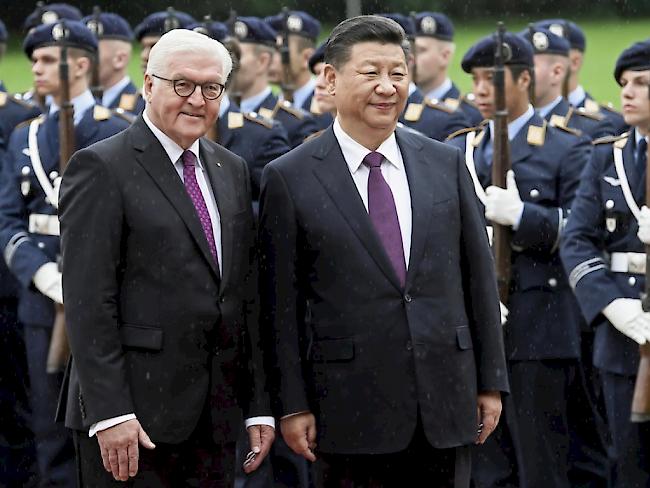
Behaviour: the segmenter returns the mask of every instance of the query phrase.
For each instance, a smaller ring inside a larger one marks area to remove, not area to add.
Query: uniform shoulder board
[[[293,106],[290,101],[284,100],[278,100],[276,107],[274,111],[276,114],[278,110],[283,110],[289,113],[295,117],[301,120],[304,118],[304,113],[299,109]]]
[[[119,104],[118,107],[125,111],[133,111],[136,107],[139,93],[125,93],[120,96]]]
[[[23,121],[16,125],[15,129],[25,127],[30,125],[32,121],[39,119],[41,119],[41,123],[45,118],[45,115],[42,114],[27,120]]]
[[[443,103],[451,108],[455,111],[459,108],[461,101],[457,98],[449,97],[444,99]]]
[[[258,111],[259,115],[267,119],[273,120],[275,115],[275,110],[272,110],[264,107],[260,107]]]
[[[271,119],[265,118],[258,114],[254,112],[250,112],[248,113],[244,113],[243,116],[246,120],[259,124],[269,129],[273,128],[273,122]]]
[[[24,108],[31,109],[37,108],[35,104],[30,101],[22,99],[21,95],[17,94],[9,94],[5,92],[0,92],[0,107],[5,107],[10,101]]]
[[[476,127],[472,127],[460,129],[450,134],[445,140],[445,141],[449,141],[459,136],[470,133],[471,132],[477,132],[481,130],[482,129],[481,125]]]
[[[569,127],[565,125],[555,125],[551,124],[551,126],[557,129],[562,131],[573,135],[578,137],[582,136],[583,132],[581,130]]]
[[[318,137],[324,133],[326,129],[322,129],[318,131],[307,136],[303,141],[303,142],[307,142]]]
[[[99,121],[107,120],[111,117],[113,113],[112,113],[111,109],[105,107],[100,105],[95,105],[93,109],[93,116],[94,120]]]
[[[136,116],[122,108],[118,107],[118,108],[111,110],[112,114],[126,121],[130,124],[134,122],[136,120]]]
[[[5,92],[1,92],[0,90],[0,107],[4,107],[7,103],[8,97],[9,97],[7,93]]]
[[[590,111],[585,107],[580,107],[574,110],[573,115],[576,115],[598,121],[601,121],[606,117],[598,111]]]
[[[620,115],[622,115],[621,112],[614,107],[611,102],[609,102],[606,104],[600,105],[601,109],[605,110],[605,111]]]
[[[454,112],[454,109],[440,101],[436,99],[425,99],[425,101],[426,105],[430,107],[450,114]]]
[[[629,136],[629,132],[627,132],[620,135],[614,136],[605,136],[594,140],[592,144],[595,145],[616,143],[616,142],[625,140],[626,143]]]
[[[594,100],[593,99],[587,98],[584,103],[584,109],[588,112],[593,113],[595,113],[599,112],[601,107],[599,103]]]
[[[545,142],[546,130],[547,124],[545,120],[542,127],[530,124],[528,128],[527,139],[528,144],[535,146],[543,146]]]
[[[423,110],[423,105],[419,103],[410,102],[408,105],[404,113],[404,120],[411,122],[415,122],[419,121]]]

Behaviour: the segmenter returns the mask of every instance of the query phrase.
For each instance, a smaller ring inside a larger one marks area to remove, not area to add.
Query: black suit
[[[397,128],[397,141],[404,160],[412,202],[412,243],[405,288],[401,287],[356,188],[332,128],[268,165],[263,172],[260,219],[262,319],[275,337],[267,339],[276,375],[277,408],[280,416],[310,409],[316,416],[319,450],[329,454],[380,454],[404,451],[413,438],[419,417],[428,442],[437,449],[468,445],[476,440],[478,391],[508,389],[492,256],[470,179],[459,151],[419,135]]]
[[[233,443],[241,427],[242,406],[247,416],[263,415],[266,410],[261,400],[252,397],[251,342],[246,318],[255,315],[254,289],[256,280],[254,253],[254,225],[250,199],[250,185],[246,162],[220,146],[204,139],[200,140],[200,157],[213,190],[221,220],[223,278],[214,260],[193,205],[166,152],[141,118],[122,133],[74,154],[64,176],[61,191],[60,213],[63,257],[63,281],[68,330],[73,356],[67,395],[66,426],[84,432],[95,422],[133,412],[154,443],[177,444],[190,438],[207,406],[211,406],[207,417],[215,444]]]

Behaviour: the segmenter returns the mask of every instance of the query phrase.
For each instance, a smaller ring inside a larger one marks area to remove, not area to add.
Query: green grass
[[[650,34],[648,27],[648,19],[624,20],[620,19],[585,21],[580,23],[587,36],[587,50],[581,80],[586,89],[600,102],[612,102],[616,107],[620,106],[618,86],[615,82],[612,75],[615,62],[621,51],[636,41],[646,39]],[[21,49],[20,40],[15,34],[11,39],[7,54],[0,64],[0,79],[4,80],[10,91],[17,92],[29,89],[31,82],[30,64]],[[471,89],[470,77],[460,69],[460,60],[468,48],[479,38],[492,32],[495,28],[495,22],[462,24],[456,19],[456,33],[457,53],[450,72],[452,78],[465,93]],[[141,84],[142,77],[139,66],[139,49],[135,46],[129,72],[136,85]],[[519,20],[507,22],[509,30],[518,31],[526,27],[526,22]]]

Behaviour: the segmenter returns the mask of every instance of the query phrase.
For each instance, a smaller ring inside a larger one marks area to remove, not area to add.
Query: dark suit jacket
[[[161,145],[141,118],[125,131],[76,153],[71,160],[62,181],[60,207],[64,291],[68,331],[73,357],[67,390],[66,426],[83,431],[96,422],[133,411],[154,442],[178,443],[193,432],[208,396],[211,403],[215,441],[233,441],[241,428],[241,407],[251,416],[267,412],[258,398],[251,398],[252,372],[248,316],[255,317],[254,289],[255,285],[254,232],[249,177],[245,161],[220,146],[204,139],[200,140],[200,156],[213,189],[221,219],[223,258],[223,278],[216,266],[192,202]]]
[[[412,438],[419,408],[426,434],[432,445],[440,448],[470,444],[476,439],[478,390],[508,390],[493,262],[469,174],[458,150],[405,130],[397,129],[397,138],[404,160],[411,194],[413,227],[410,260],[405,289],[401,287],[354,184],[331,127],[323,133],[270,164],[264,169],[260,210],[261,292],[264,322],[273,337],[268,337],[269,361],[275,369],[274,387],[280,416],[309,409],[316,414],[320,450],[336,453],[389,453],[404,449]]]

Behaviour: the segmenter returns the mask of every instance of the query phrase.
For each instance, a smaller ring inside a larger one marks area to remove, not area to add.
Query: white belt
[[[645,274],[646,270],[646,253],[641,253],[629,252],[625,253],[621,252],[615,252],[610,254],[610,268],[612,272]]]
[[[29,232],[36,234],[56,236],[60,236],[60,227],[59,220],[57,215],[37,214],[31,214],[29,217]]]

